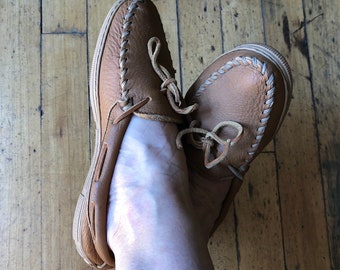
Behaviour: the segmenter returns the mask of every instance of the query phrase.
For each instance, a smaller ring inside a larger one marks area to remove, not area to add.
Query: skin
[[[184,152],[176,148],[175,139],[178,131],[175,124],[165,123],[143,119],[133,116],[124,138],[113,176],[110,191],[108,214],[108,243],[115,255],[116,261],[116,269],[121,270],[148,269],[177,269],[208,270],[213,268],[207,246],[209,226],[213,223],[213,217],[209,217],[207,222],[202,222],[202,216],[214,206],[202,207],[203,203],[197,204],[197,200],[192,200],[190,193],[189,176]],[[195,188],[192,194],[200,195],[205,187]]]

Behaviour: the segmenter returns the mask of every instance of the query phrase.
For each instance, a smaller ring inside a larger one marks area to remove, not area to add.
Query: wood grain
[[[340,102],[339,70],[340,64],[339,57],[339,30],[340,26],[339,15],[340,5],[339,1],[318,1],[317,4],[312,1],[307,1],[305,8],[306,17],[302,29],[297,29],[299,32],[304,31],[308,39],[308,48],[310,63],[310,75],[311,85],[314,97],[313,103],[316,117],[318,148],[320,152],[319,162],[321,167],[326,203],[326,216],[328,223],[328,238],[331,255],[331,259],[333,269],[340,269],[340,206],[339,202],[340,192],[339,186],[340,178],[340,133],[339,128]]]
[[[85,33],[87,29],[87,25],[86,21],[87,15],[86,0],[74,0],[70,1],[64,0],[43,0],[42,3],[42,17],[43,21],[42,26],[42,33],[72,33],[76,34]]]
[[[238,45],[245,43],[264,43],[264,30],[262,17],[261,0],[252,1],[249,5],[249,1],[241,0],[242,1],[232,0],[221,0],[221,16],[222,20],[223,42],[224,42],[223,47],[225,51],[229,51]]]
[[[181,64],[182,84],[183,92],[185,93],[198,76],[208,64],[209,64],[218,56],[222,53],[222,42],[219,1],[215,0],[211,1],[199,1],[191,2],[183,0],[178,1],[178,9],[179,13],[178,22],[179,23]]]
[[[206,66],[222,53],[241,43],[264,42],[277,48],[288,60],[292,68],[294,83],[293,99],[288,115],[275,140],[253,164],[228,216],[208,244],[216,269],[262,269],[315,270],[340,269],[340,225],[339,183],[340,135],[338,130],[340,109],[339,96],[339,18],[340,2],[335,0],[274,1],[220,0],[172,1],[154,0],[162,19],[177,74],[176,78],[185,92]],[[88,100],[88,76],[94,49],[100,28],[106,15],[113,4],[113,0],[39,1],[18,0],[0,2],[0,146],[0,256],[3,268],[13,270],[34,269],[89,269],[75,250],[71,234],[74,207],[88,170],[93,140],[93,125]]]
[[[327,238],[326,222],[324,212],[322,185],[318,156],[317,138],[315,134],[315,123],[309,65],[309,55],[306,46],[306,37],[304,31],[296,31],[304,20],[304,14],[302,3],[297,3],[292,6],[286,5],[284,1],[275,1],[264,4],[266,35],[267,43],[274,46],[287,57],[294,75],[294,89],[293,98],[288,116],[278,135],[276,143],[276,153],[278,165],[279,188],[281,201],[283,232],[284,236],[286,265],[290,269],[329,269],[330,265]]]
[[[285,269],[284,253],[282,249],[284,245],[282,235],[280,204],[277,183],[277,177],[275,163],[275,155],[272,153],[263,153],[258,156],[256,160],[252,163],[251,168],[244,181],[244,184],[236,198],[235,206],[237,221],[237,234],[239,254],[239,269]]]
[[[38,2],[18,1],[11,2],[5,1],[0,4],[0,88],[0,232],[0,254],[2,269],[40,269],[42,223],[41,208],[42,203],[40,162],[43,156],[40,145],[40,44],[40,19]]]
[[[89,140],[88,105],[86,61],[86,38],[76,35],[44,35],[42,42],[42,106],[44,113],[42,124],[42,131],[41,148],[47,158],[42,159],[42,197],[43,203],[42,207],[43,233],[41,237],[42,245],[42,264],[44,269],[78,269],[82,262],[75,250],[72,238],[72,223],[75,206],[89,166]]]

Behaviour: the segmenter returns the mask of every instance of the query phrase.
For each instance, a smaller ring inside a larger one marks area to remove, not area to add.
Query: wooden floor
[[[340,115],[339,56],[340,2],[336,0],[253,0],[176,0],[156,0],[156,4],[162,17],[179,81],[183,90],[187,89],[202,70],[217,56],[241,43],[254,42],[266,43],[275,47],[289,60],[294,76],[294,95],[288,116],[276,139],[253,164],[226,220],[209,244],[216,269],[270,269],[309,270],[340,269]],[[93,128],[88,96],[88,76],[97,35],[105,16],[112,4],[112,0],[74,0],[70,1],[50,0],[0,0],[0,247],[1,269],[89,269],[76,252],[70,235],[74,208],[90,163]]]

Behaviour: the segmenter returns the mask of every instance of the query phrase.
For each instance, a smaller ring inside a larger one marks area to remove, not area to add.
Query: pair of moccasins
[[[190,88],[184,99],[176,84],[172,63],[161,21],[157,9],[150,0],[119,0],[111,9],[105,20],[99,35],[94,57],[90,81],[91,102],[96,128],[96,141],[94,154],[89,172],[82,191],[79,197],[74,217],[73,236],[78,251],[87,263],[96,268],[107,269],[113,268],[115,264],[114,255],[108,246],[106,237],[107,207],[110,186],[121,144],[126,130],[133,115],[147,119],[175,123],[186,127],[179,132],[176,140],[179,148],[183,148],[186,154],[189,170],[195,170],[202,175],[214,176],[217,181],[230,180],[231,185],[225,199],[219,216],[211,233],[215,231],[226,215],[229,207],[241,185],[243,177],[252,161],[271,140],[278,130],[289,107],[292,88],[291,72],[285,59],[273,48],[257,44],[248,44],[242,45],[222,55],[206,68]]]

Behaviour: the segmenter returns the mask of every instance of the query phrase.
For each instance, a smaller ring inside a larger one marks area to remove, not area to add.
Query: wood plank
[[[30,3],[26,1],[3,1],[0,5],[0,30],[1,34],[0,45],[1,54],[0,61],[0,171],[0,254],[2,269],[40,269],[41,245],[41,187],[40,164],[41,153],[40,144],[40,76],[39,54],[40,42],[40,29],[39,22],[40,18],[38,2]]]
[[[177,2],[178,3],[180,44],[182,87],[184,93],[188,90],[191,85],[196,79],[206,66],[222,53],[222,41],[220,15],[220,10],[219,1],[215,0],[211,1],[205,1],[201,0],[193,2],[182,0]]]
[[[245,43],[264,43],[264,32],[263,25],[261,4],[261,0],[252,1],[250,5],[248,1],[230,0],[221,0],[221,10],[224,47],[225,51],[229,51],[238,45]]]
[[[66,0],[43,0],[42,3],[42,29],[43,33],[85,33],[87,29],[86,16],[86,0],[74,0],[70,1]]]
[[[306,27],[309,43],[308,49],[310,54],[311,82],[315,99],[316,113],[316,117],[318,129],[319,148],[321,157],[322,174],[324,183],[325,196],[327,204],[326,212],[328,224],[328,236],[333,269],[340,269],[340,205],[339,201],[340,195],[339,183],[340,179],[340,137],[339,124],[340,107],[339,100],[340,96],[339,77],[339,69],[340,65],[339,56],[340,52],[339,47],[339,33],[340,23],[339,18],[340,2],[334,0],[328,1],[320,0],[317,5],[312,1],[308,0],[305,5],[306,23]]]
[[[42,123],[42,148],[46,156],[42,160],[42,197],[43,201],[42,210],[43,229],[42,240],[42,269],[84,269],[85,264],[77,253],[74,246],[71,233],[73,216],[77,199],[82,188],[89,166],[89,134],[87,78],[86,47],[86,38],[78,35],[44,35],[42,46],[42,95],[44,115]]]
[[[208,246],[211,258],[213,262],[214,268],[215,270],[236,269],[238,268],[237,263],[237,244],[235,228],[234,223],[234,208],[231,206],[225,220],[221,224],[209,241]]]
[[[246,177],[245,182],[235,200],[235,204],[237,219],[237,235],[239,250],[239,269],[249,269],[251,265],[255,269],[285,269],[280,211],[280,202],[278,193],[276,167],[275,166],[275,155],[272,153],[263,153],[258,156],[256,160],[252,163],[251,168]]]
[[[315,125],[310,79],[310,72],[308,64],[310,60],[306,46],[307,41],[304,31],[299,31],[301,24],[304,20],[304,15],[302,3],[297,2],[293,5],[287,5],[285,1],[278,0],[264,2],[264,13],[267,43],[275,47],[287,57],[294,75],[294,96],[288,116],[278,135],[276,144],[278,165],[278,171],[282,216],[286,263],[287,269],[330,269],[329,253],[327,239],[326,223],[324,215],[324,209],[322,187],[320,173]]]

